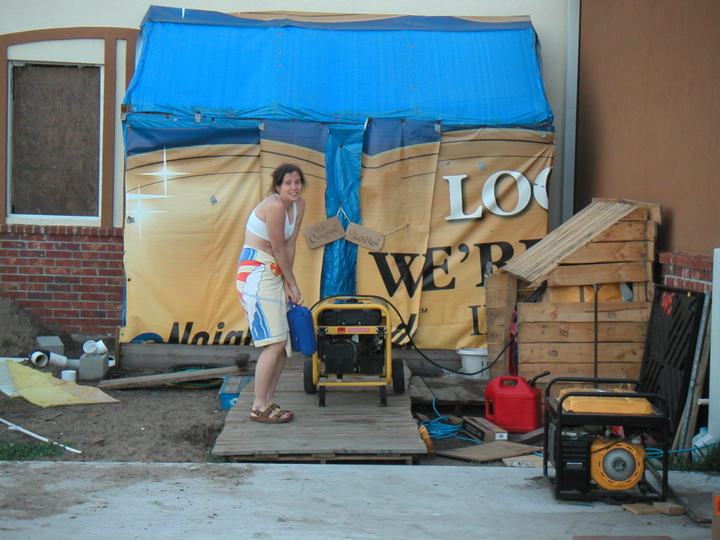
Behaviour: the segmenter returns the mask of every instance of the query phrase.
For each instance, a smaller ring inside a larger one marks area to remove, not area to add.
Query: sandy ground
[[[0,397],[0,417],[36,434],[79,450],[81,454],[69,452],[47,459],[69,461],[168,462],[203,462],[223,426],[227,411],[221,411],[217,388],[192,389],[164,386],[154,388],[114,391],[105,391],[119,403],[40,408],[21,398]],[[13,430],[0,431],[0,442],[34,442],[33,438]],[[98,383],[87,383],[92,387]]]
[[[197,389],[163,386],[144,389],[105,391],[109,395],[118,399],[118,403],[41,408],[21,398],[10,398],[0,393],[0,417],[36,434],[81,451],[81,454],[67,452],[43,459],[58,461],[104,461],[115,462],[200,463],[215,459],[209,453],[223,427],[228,411],[222,410],[217,387]],[[0,442],[37,442],[30,436],[0,427]],[[471,465],[467,462],[439,457],[422,456],[417,463],[436,465]],[[436,448],[456,448],[473,444],[455,439],[435,441]],[[422,410],[430,418],[436,417],[431,410]],[[80,384],[95,386],[96,382]]]
[[[221,411],[217,388],[180,388],[171,386],[106,392],[120,402],[111,404],[79,405],[45,408],[34,405],[21,398],[9,398],[0,392],[0,417],[36,434],[79,450],[81,454],[66,452],[59,456],[46,459],[75,461],[162,462],[203,462],[224,424],[226,411]],[[67,358],[80,358],[83,340],[102,338],[112,351],[114,344],[108,336],[73,336],[55,332],[42,326],[25,311],[8,299],[0,298],[0,356],[25,357],[35,349],[35,337],[57,335],[63,341]],[[0,426],[0,442],[37,442],[33,437]],[[49,365],[39,370],[59,376],[59,368]],[[82,385],[96,386],[98,381],[79,381]],[[145,375],[149,372],[137,372],[136,375]]]
[[[213,459],[210,453],[216,438],[223,428],[227,412],[222,410],[217,387],[205,388],[186,388],[167,385],[153,388],[105,391],[119,403],[42,408],[21,398],[9,398],[0,392],[0,418],[48,439],[82,451],[78,454],[69,452],[43,459],[58,461],[99,461],[118,462],[201,463]],[[9,300],[0,298],[0,356],[25,357],[35,348],[35,337],[43,335],[59,335],[40,325],[23,310]],[[111,351],[115,347],[111,337],[105,336],[72,336],[60,334],[67,358],[80,358],[84,338],[92,339],[103,338]],[[38,442],[32,437],[0,426],[0,442]],[[466,462],[439,457],[424,456],[419,460],[420,464],[444,465],[470,465]],[[436,441],[436,448],[455,448],[472,444],[454,439]],[[137,370],[115,374],[129,376],[146,375],[154,372]],[[39,370],[59,376],[60,368],[49,365]],[[429,418],[437,417],[430,408],[421,411]],[[99,381],[79,381],[82,385],[96,386]],[[255,364],[251,361],[247,369],[251,375]]]

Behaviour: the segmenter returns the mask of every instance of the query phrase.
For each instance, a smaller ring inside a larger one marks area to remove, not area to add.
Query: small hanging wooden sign
[[[384,235],[381,233],[367,227],[351,222],[348,227],[345,233],[345,238],[349,241],[373,251],[377,251],[382,248],[384,241]]]
[[[303,228],[302,229],[304,235],[307,243],[311,250],[345,237],[345,232],[338,217],[333,217]]]

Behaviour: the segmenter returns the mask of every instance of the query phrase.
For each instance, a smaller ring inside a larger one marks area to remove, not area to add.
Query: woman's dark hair
[[[276,193],[276,188],[282,184],[286,175],[296,172],[299,174],[303,188],[307,188],[308,186],[302,171],[298,166],[294,164],[288,163],[281,165],[274,170],[272,174],[272,183],[268,194]]]

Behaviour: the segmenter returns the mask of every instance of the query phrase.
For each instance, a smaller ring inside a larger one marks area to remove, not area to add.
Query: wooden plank
[[[537,322],[593,322],[595,315],[595,307],[593,302],[564,302],[560,303],[541,302],[537,303],[519,303],[518,308],[518,323]],[[598,312],[597,317],[599,322],[647,322],[650,316],[651,304],[644,302],[598,302],[597,307]]]
[[[579,323],[551,322],[525,323],[518,325],[518,343],[595,343],[595,327],[594,323],[577,322]],[[597,330],[597,340],[602,343],[615,342],[644,342],[647,331],[647,323],[639,322],[599,322]]]
[[[562,264],[591,264],[609,262],[643,262],[655,259],[649,251],[650,242],[592,242],[580,247],[563,259]]]
[[[681,515],[685,514],[685,507],[682,505],[669,502],[654,502],[653,505],[654,508],[658,508],[662,514],[671,515]]]
[[[524,267],[524,272],[520,277],[535,284],[540,282],[568,255],[580,247],[586,244],[632,209],[624,205],[615,205],[603,202],[600,207],[590,206],[553,231],[549,235],[518,258],[525,257],[522,261]],[[513,261],[503,268],[509,272],[514,273]]]
[[[593,240],[595,242],[621,242],[644,241],[655,241],[656,237],[655,231],[657,226],[654,222],[646,221],[629,221],[614,224],[606,230],[596,236]]]
[[[379,460],[412,463],[410,456],[428,453],[411,412],[411,399],[409,390],[401,394],[392,393],[392,385],[387,390],[387,407],[381,407],[378,387],[326,387],[326,407],[319,407],[318,394],[305,394],[302,378],[302,362],[290,361],[282,376],[275,397],[276,403],[295,413],[294,420],[285,424],[269,425],[251,421],[249,416],[253,395],[252,383],[240,395],[236,403],[228,412],[224,428],[216,440],[212,453],[233,461],[310,462]],[[410,387],[410,372],[406,369],[406,386]]]
[[[633,298],[633,302],[642,302],[646,303],[654,297],[654,293],[650,292],[651,290],[654,291],[654,284],[650,281],[642,281],[644,282],[632,283],[629,284],[632,290]]]
[[[494,441],[489,443],[466,447],[458,449],[440,451],[436,451],[437,455],[466,461],[487,462],[501,460],[505,458],[513,457],[530,454],[541,451],[542,447],[533,446],[505,441]]]
[[[648,221],[649,217],[650,212],[649,212],[648,208],[642,207],[636,207],[634,210],[619,220],[620,221]]]
[[[661,205],[657,204],[629,199],[615,198],[593,198],[591,202],[611,202],[629,204],[633,205],[637,207],[628,217],[635,215],[634,219],[651,220],[661,225]],[[646,214],[636,213],[644,210]]]
[[[489,316],[486,308],[486,321],[489,358],[494,359],[500,355],[509,337],[508,333],[512,316],[518,299],[518,288],[519,284],[517,278],[504,272],[499,274],[494,274],[488,277],[488,285],[492,291],[491,294],[493,298]],[[506,374],[508,352],[506,351],[497,363],[491,367],[489,375],[492,378]],[[486,299],[489,298],[486,293]]]
[[[486,308],[486,315],[487,335],[488,343],[501,343],[505,337],[506,333],[505,318],[507,309],[503,308]]]
[[[580,363],[594,360],[595,343],[531,343],[518,345],[518,354],[519,362],[524,364],[541,363]],[[597,348],[598,360],[605,362],[634,362],[641,363],[644,351],[644,341],[634,343],[598,343]]]
[[[485,388],[489,381],[486,379],[477,379],[457,377],[450,378],[424,378],[425,383],[434,396],[438,405],[451,405],[474,406],[484,405]]]
[[[533,468],[543,468],[544,457],[532,454],[531,454],[527,455],[503,458],[502,460],[506,467]]]
[[[593,203],[551,232],[537,244],[506,265],[503,270],[536,285],[543,281],[547,275],[571,253],[578,248],[595,239],[606,230],[614,225],[616,221],[633,211],[633,206],[629,205],[603,202]]]
[[[608,283],[639,282],[652,280],[652,263],[646,262],[631,262],[629,263],[616,263],[558,266],[547,277],[549,286],[589,285]]]
[[[543,445],[542,441],[544,436],[545,430],[544,426],[529,432],[521,434],[514,434],[510,437],[512,438],[511,442],[526,444],[536,444],[539,442]]]
[[[591,361],[583,363],[541,363],[525,364],[520,362],[518,368],[518,372],[521,377],[529,380],[538,375],[546,371],[550,371],[550,378],[563,377],[594,377],[594,363]],[[605,362],[598,362],[598,377],[605,378],[620,378],[635,379],[639,378],[641,367],[641,363]]]
[[[513,276],[505,272],[501,272],[487,276],[486,283],[486,307],[497,308],[505,308],[507,304],[508,289],[512,290],[517,288],[517,279]]]
[[[418,376],[411,377],[409,390],[412,402],[415,403],[432,403],[435,396],[425,383],[422,377]]]
[[[640,503],[631,503],[622,505],[622,509],[630,512],[637,515],[643,515],[658,514],[660,513],[660,509],[648,504]]]
[[[657,231],[658,223],[653,222],[649,221],[648,223],[647,221],[647,234],[648,240],[652,242],[656,242],[657,240]]]
[[[484,406],[484,391],[489,380],[457,377],[445,378],[426,378],[414,376],[411,383],[411,393],[412,403],[421,404],[451,405],[460,408],[464,406]]]
[[[327,454],[309,455],[299,454],[295,455],[291,454],[271,456],[267,455],[249,456],[242,456],[238,458],[228,457],[227,460],[231,462],[258,463],[314,463],[318,464],[339,463],[401,464],[412,465],[413,461],[413,455],[399,455],[388,454],[373,455],[365,454],[354,455],[348,454]]]
[[[120,346],[119,365],[124,368],[152,368],[167,369],[174,366],[186,364],[203,365],[213,364],[220,365],[247,365],[253,348],[230,345],[198,345],[154,343],[122,343]]]
[[[678,429],[674,439],[673,449],[682,448],[688,448],[692,446],[692,438],[696,429],[696,424],[700,406],[698,400],[702,397],[710,359],[710,313],[712,297],[711,293],[707,293],[706,300],[703,304],[703,312],[698,333],[686,400],[681,421],[680,429]]]
[[[118,379],[103,380],[98,384],[98,388],[105,390],[115,390],[157,386],[176,383],[220,378],[237,375],[241,372],[237,366],[229,367],[207,369],[164,374],[133,377]]]

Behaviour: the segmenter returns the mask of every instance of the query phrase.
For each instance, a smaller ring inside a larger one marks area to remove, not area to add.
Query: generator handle
[[[644,392],[644,388],[642,384],[639,380],[628,379],[608,378],[576,377],[558,377],[549,381],[545,389],[545,398],[550,397],[550,388],[557,383],[581,383],[604,384],[633,384],[638,391]]]

